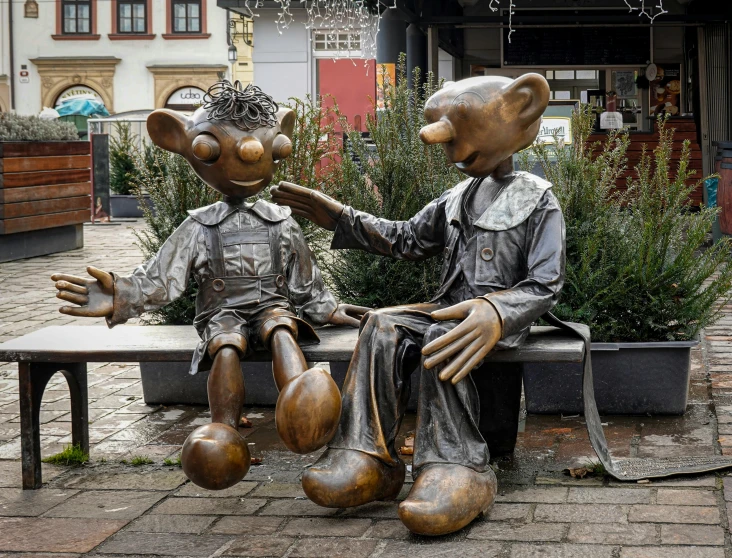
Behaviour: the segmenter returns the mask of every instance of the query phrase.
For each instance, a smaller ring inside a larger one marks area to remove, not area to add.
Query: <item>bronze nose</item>
[[[261,159],[264,153],[264,146],[257,140],[253,138],[243,141],[239,147],[239,155],[242,160],[248,163],[256,163]]]

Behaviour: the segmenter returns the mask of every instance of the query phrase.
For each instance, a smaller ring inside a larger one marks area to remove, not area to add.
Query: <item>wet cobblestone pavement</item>
[[[732,558],[728,519],[728,501],[732,502],[732,477],[723,473],[643,483],[620,483],[600,478],[572,479],[563,470],[596,461],[581,417],[527,416],[523,421],[515,455],[496,461],[501,492],[491,513],[457,534],[435,540],[410,535],[397,519],[395,503],[377,503],[349,510],[323,509],[307,501],[298,479],[304,467],[315,460],[318,454],[300,456],[287,452],[275,434],[272,408],[247,408],[245,413],[253,427],[240,429],[263,464],[253,466],[245,481],[226,491],[211,493],[189,483],[175,462],[188,432],[210,420],[207,408],[184,406],[148,406],[143,402],[139,368],[125,364],[89,364],[91,463],[79,468],[44,466],[44,487],[36,491],[21,491],[17,373],[14,365],[0,363],[0,557],[153,556],[202,557],[222,556],[283,557],[483,557]],[[706,330],[702,345],[693,351],[690,404],[684,417],[605,417],[607,438],[615,456],[651,457],[732,454],[732,306],[717,325]],[[101,320],[77,319],[61,315],[49,275],[53,270],[82,274],[86,265],[121,271],[131,270],[141,260],[128,224],[85,226],[86,246],[83,250],[0,265],[0,342],[52,324],[101,324]],[[41,442],[44,457],[60,451],[71,440],[68,392],[62,375],[53,379],[43,399]],[[407,417],[401,435],[409,436],[414,417]],[[133,466],[134,457],[143,457],[152,463]]]

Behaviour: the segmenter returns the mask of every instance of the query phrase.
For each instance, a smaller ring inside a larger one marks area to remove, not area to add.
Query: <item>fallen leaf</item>
[[[402,446],[398,452],[402,455],[413,455],[414,451],[414,447]]]
[[[247,418],[243,416],[240,419],[239,426],[245,428],[252,428],[252,422]]]
[[[593,472],[589,468],[583,467],[578,468],[570,468],[564,471],[569,472],[570,476],[574,478],[583,479],[587,476]]]
[[[254,457],[252,458],[251,459],[251,464],[254,465],[262,464],[263,458],[259,457]]]

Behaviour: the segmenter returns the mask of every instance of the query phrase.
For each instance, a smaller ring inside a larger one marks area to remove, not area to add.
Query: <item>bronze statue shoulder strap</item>
[[[591,360],[591,339],[576,324],[563,322],[549,312],[542,317],[547,323],[578,336],[584,341],[585,349],[583,368],[583,395],[585,419],[591,444],[598,457],[608,474],[621,481],[635,481],[644,479],[661,478],[676,475],[704,473],[732,467],[732,456],[710,456],[663,458],[634,458],[613,460],[605,438],[599,413],[595,399]]]
[[[206,249],[207,247],[208,264],[214,279],[225,276],[225,267],[221,235],[218,225],[204,225]]]

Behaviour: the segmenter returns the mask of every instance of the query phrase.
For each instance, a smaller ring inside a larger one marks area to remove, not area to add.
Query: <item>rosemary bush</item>
[[[449,162],[441,145],[427,146],[419,139],[419,130],[426,124],[423,113],[424,103],[435,91],[433,76],[428,76],[426,86],[412,90],[407,89],[405,57],[399,60],[397,85],[391,84],[385,78],[383,96],[386,106],[367,118],[368,142],[357,132],[348,133],[347,153],[343,156],[336,176],[323,186],[323,191],[342,202],[380,217],[392,220],[407,220],[446,190],[462,181],[462,176]],[[441,258],[434,258],[420,262],[395,260],[355,250],[344,250],[322,253],[327,279],[340,300],[372,307],[380,307],[428,301],[438,288]],[[418,68],[413,82],[420,84]]]
[[[534,146],[523,158],[524,167],[530,155],[537,159],[562,206],[567,226],[567,262],[565,286],[555,312],[561,319],[585,323],[591,326],[593,340],[601,342],[634,342],[690,340],[719,317],[720,301],[728,301],[732,280],[732,258],[727,240],[704,250],[704,245],[718,210],[703,207],[693,211],[687,202],[696,185],[685,184],[696,172],[689,169],[690,145],[685,140],[677,169],[670,168],[674,131],[666,126],[665,120],[659,119],[659,145],[650,152],[646,147],[624,194],[614,190],[615,183],[627,170],[628,135],[611,133],[603,144],[588,144],[593,118],[588,108],[584,107],[573,116],[574,144],[570,147],[548,144]]]
[[[137,170],[132,183],[133,189],[138,196],[147,228],[135,232],[136,238],[146,260],[154,256],[165,241],[188,216],[187,211],[211,204],[221,199],[219,193],[205,185],[182,156],[173,154],[151,144],[145,144],[142,153],[138,153],[135,160]],[[185,325],[192,324],[195,314],[195,299],[197,292],[197,285],[191,276],[187,289],[183,295],[174,302],[152,313],[150,323],[165,325]],[[148,194],[152,203],[148,204],[143,197],[143,192]]]
[[[79,136],[76,128],[72,123],[55,120],[43,120],[35,116],[24,116],[7,113],[0,113],[0,141],[71,141],[78,140]]]
[[[286,106],[295,111],[297,118],[292,139],[293,149],[292,154],[281,162],[273,180],[274,185],[285,180],[313,189],[331,191],[340,178],[340,162],[343,158],[342,147],[338,130],[345,124],[336,104],[324,104],[324,99],[320,97],[313,98],[308,95],[305,99],[291,98]],[[296,218],[301,227],[306,238],[316,252],[321,251],[320,247],[326,239],[327,233],[306,219]],[[262,194],[262,198],[269,199],[269,190],[265,189]]]
[[[110,189],[114,194],[123,195],[129,195],[133,193],[133,186],[139,179],[139,171],[136,163],[137,153],[137,138],[131,131],[129,123],[122,122],[114,124],[115,134],[110,134],[109,146],[110,170]]]

